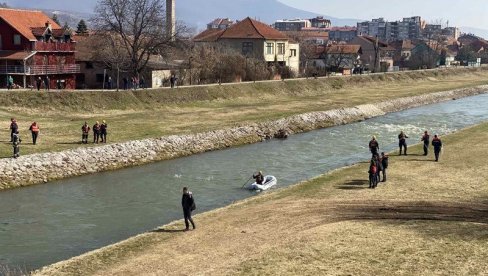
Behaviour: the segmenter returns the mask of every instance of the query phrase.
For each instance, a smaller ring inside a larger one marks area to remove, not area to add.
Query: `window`
[[[290,49],[290,57],[296,57],[297,55],[297,50],[295,49]]]
[[[285,43],[277,43],[277,46],[278,50],[277,48],[278,53],[276,54],[283,55],[285,54]]]
[[[13,41],[14,45],[21,45],[21,36],[17,34],[16,33],[13,37]]]
[[[86,64],[85,68],[88,69],[93,69],[94,67],[92,62],[86,62]]]
[[[274,54],[274,43],[266,43],[266,53],[267,55],[271,55]]]
[[[253,52],[253,43],[251,42],[243,42],[242,45],[242,54],[245,55],[252,54]]]

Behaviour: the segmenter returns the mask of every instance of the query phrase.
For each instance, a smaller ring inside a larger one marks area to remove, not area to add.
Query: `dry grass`
[[[442,138],[446,147],[439,163],[433,162],[433,156],[423,157],[419,146],[411,147],[409,157],[391,156],[388,182],[373,190],[367,188],[367,164],[363,163],[339,170],[289,188],[262,195],[225,208],[196,216],[197,230],[186,233],[177,231],[184,226],[179,221],[158,230],[47,268],[41,274],[50,275],[220,275],[427,275],[485,275],[488,271],[488,165],[485,158],[488,153],[488,123]]]
[[[0,125],[4,131],[0,131],[0,157],[10,157],[12,153],[8,129],[10,116],[17,118],[24,143],[21,149],[21,154],[55,151],[60,151],[80,146],[81,126],[85,120],[92,126],[96,121],[107,120],[109,127],[109,143],[140,139],[158,137],[166,135],[195,133],[248,123],[266,121],[306,112],[327,110],[402,97],[411,96],[459,88],[488,84],[488,70],[483,69],[473,70],[461,69],[435,72],[416,72],[337,79],[326,79],[204,87],[197,87],[173,90],[158,90],[131,92],[57,92],[39,94],[34,92],[4,92],[0,96]],[[37,121],[40,125],[41,131],[38,145],[33,147],[28,129],[32,121]]]

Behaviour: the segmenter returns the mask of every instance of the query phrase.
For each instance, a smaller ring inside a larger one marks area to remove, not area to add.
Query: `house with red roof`
[[[22,87],[35,86],[38,79],[41,78],[43,86],[47,83],[51,89],[58,88],[75,89],[76,74],[80,72],[79,66],[75,62],[75,43],[71,38],[71,33],[65,30],[45,14],[40,11],[12,9],[8,9],[0,8],[0,87],[6,87],[7,77],[12,76],[15,85]]]
[[[231,51],[241,54],[246,57],[260,59],[272,64],[276,62],[281,65],[290,67],[291,70],[298,72],[299,68],[299,44],[292,42],[288,36],[266,24],[248,17],[234,24],[225,29],[207,29],[193,38],[194,42],[198,45],[216,46],[224,51]]]

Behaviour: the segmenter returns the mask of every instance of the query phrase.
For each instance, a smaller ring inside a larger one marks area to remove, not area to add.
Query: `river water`
[[[370,158],[367,145],[371,135],[376,135],[380,143],[381,150],[390,151],[397,147],[397,136],[401,129],[410,137],[410,144],[419,142],[424,129],[433,133],[446,134],[468,126],[488,121],[488,94],[453,101],[431,105],[395,113],[362,122],[319,130],[292,136],[286,140],[276,140],[213,152],[116,171],[78,177],[46,184],[0,192],[0,263],[30,270],[74,256],[122,240],[139,233],[148,231],[182,217],[180,202],[182,186],[189,186],[195,196],[198,208],[196,213],[221,207],[256,194],[240,188],[254,171],[261,170],[278,178],[278,188],[317,176],[331,170],[355,163]]]

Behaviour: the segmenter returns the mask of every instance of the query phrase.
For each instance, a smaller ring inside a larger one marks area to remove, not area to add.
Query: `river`
[[[278,189],[369,158],[367,145],[372,134],[377,136],[382,151],[389,151],[397,148],[397,135],[402,130],[409,136],[408,143],[418,143],[424,130],[443,135],[488,120],[488,94],[476,96],[412,109],[387,115],[362,122],[319,130],[292,136],[286,140],[276,140],[146,165],[138,167],[83,176],[50,183],[0,192],[0,263],[29,270],[59,261],[127,238],[152,229],[182,217],[180,202],[182,186],[189,186],[195,196],[198,208],[197,213],[221,207],[256,194],[240,188],[254,171],[261,170],[278,178]]]

